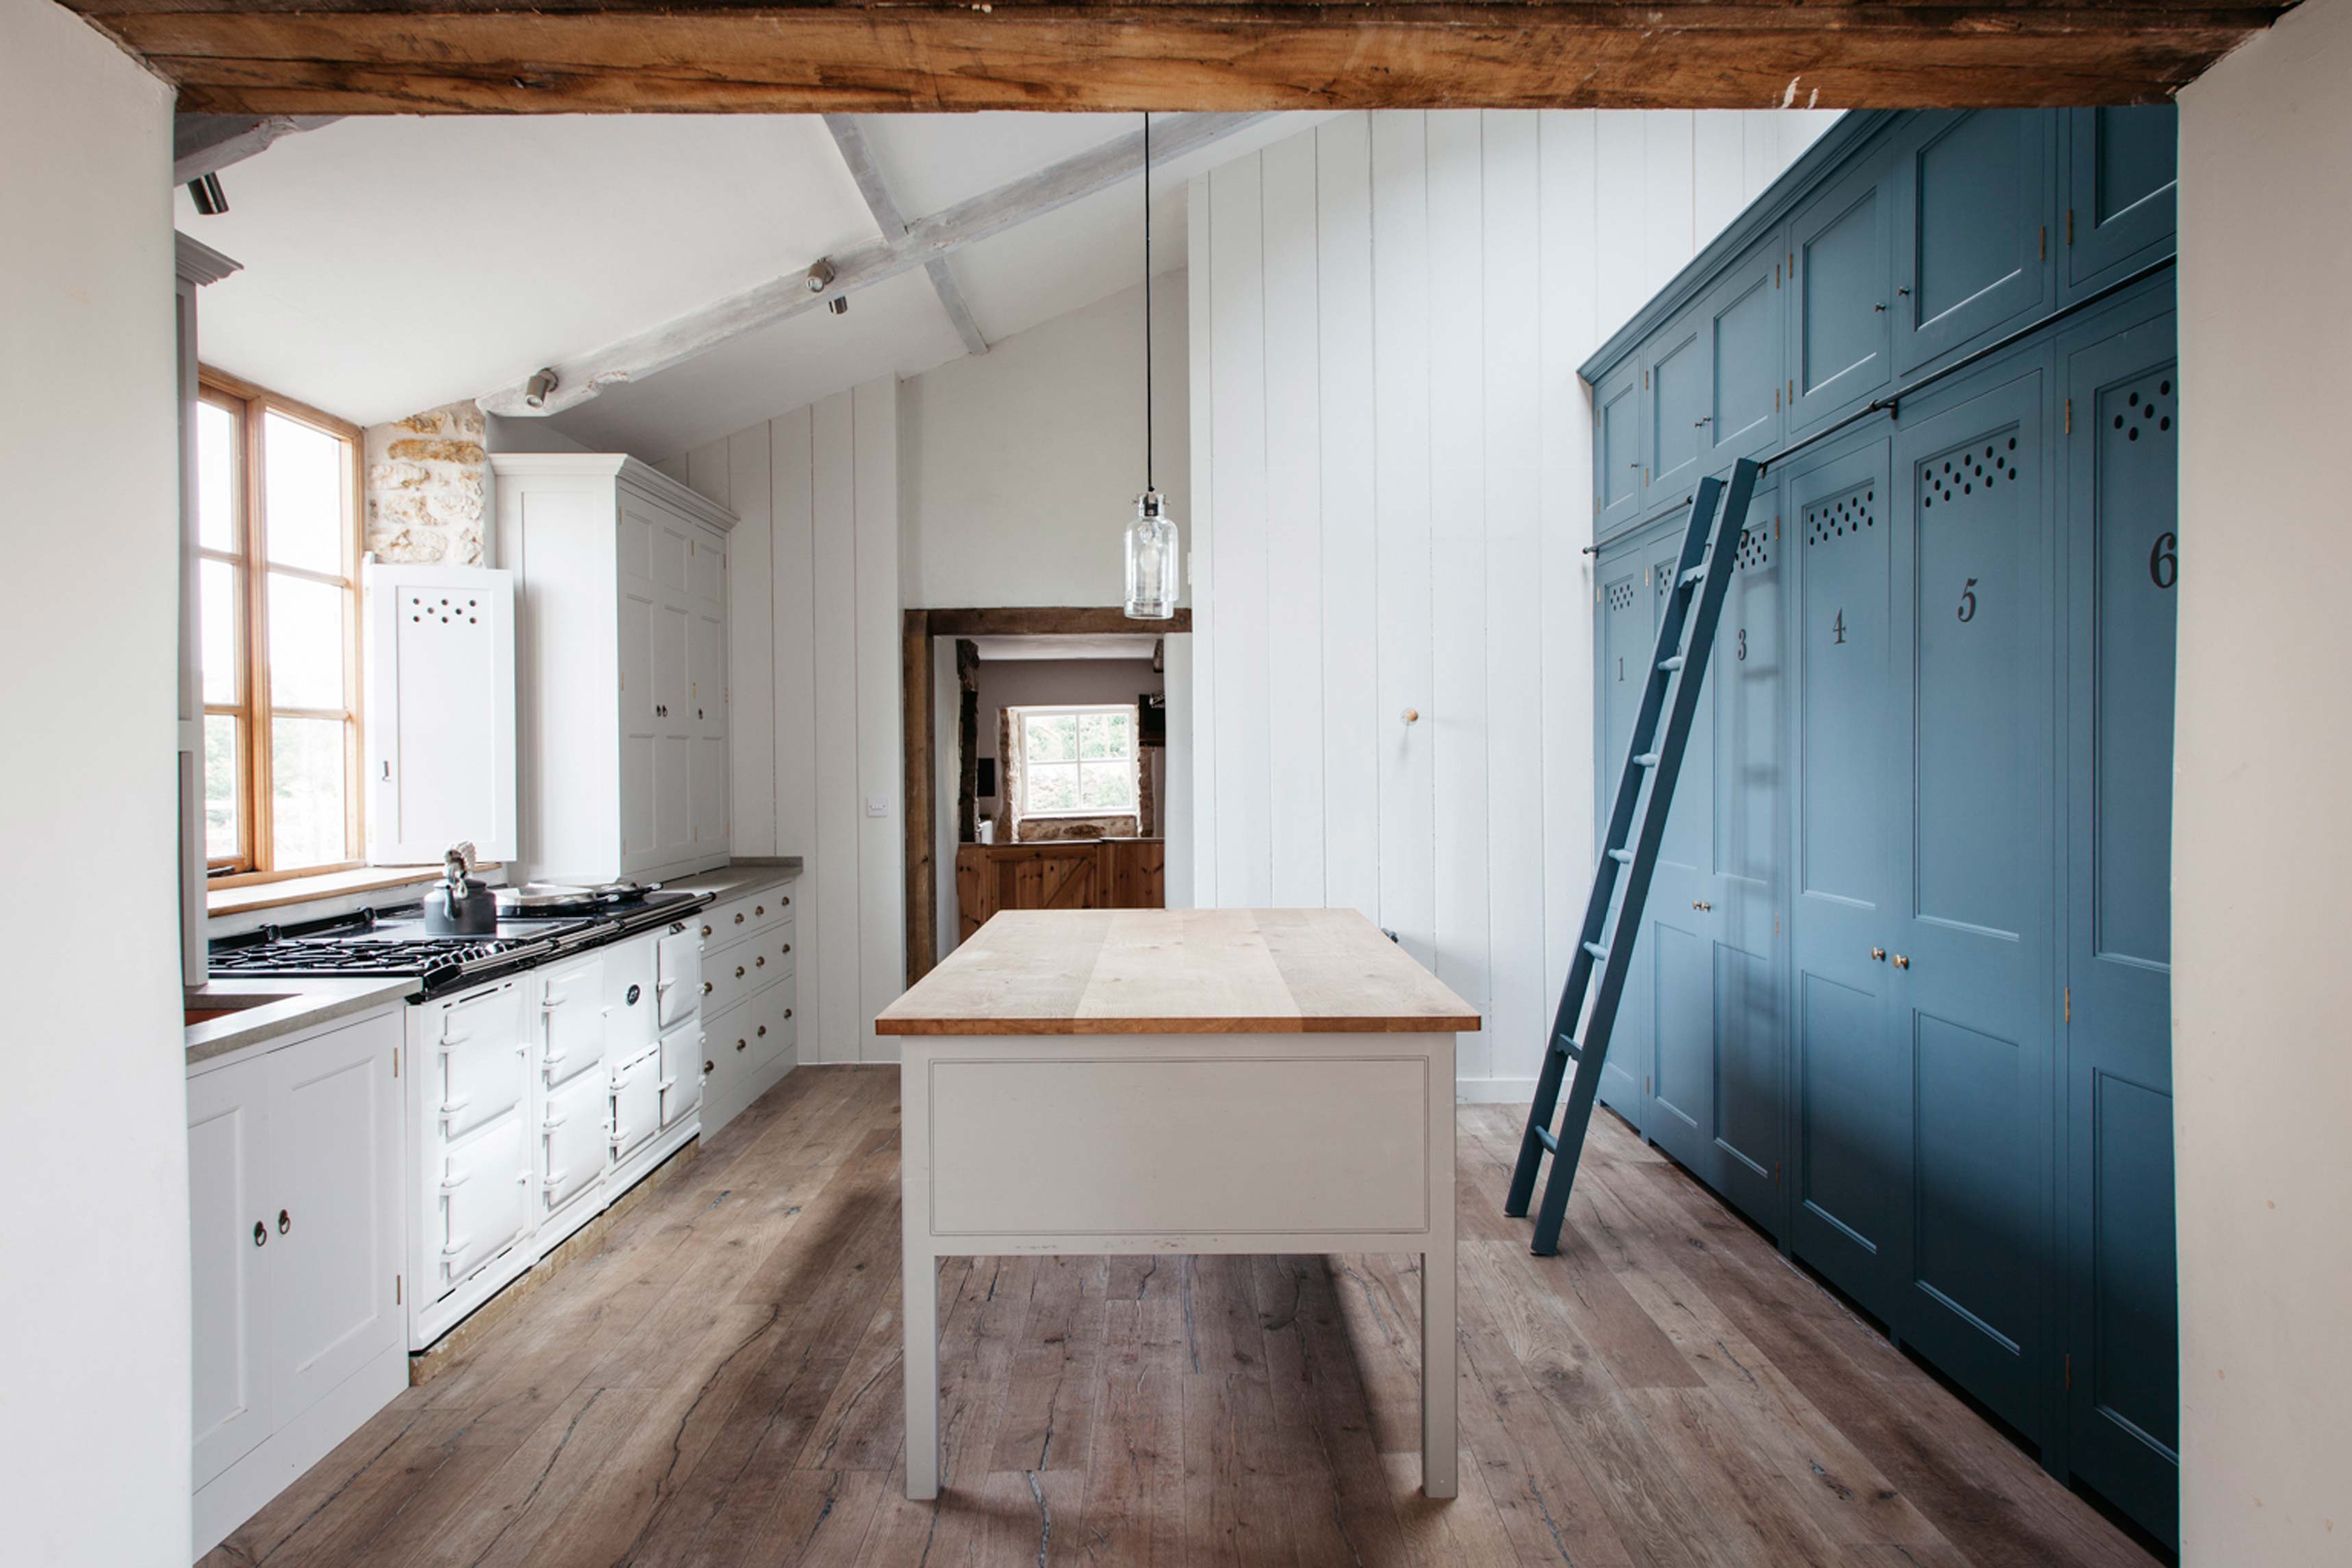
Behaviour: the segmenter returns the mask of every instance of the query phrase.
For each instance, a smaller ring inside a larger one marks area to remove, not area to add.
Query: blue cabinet
[[[2168,910],[2176,585],[2179,579],[2177,460],[2180,389],[2170,310],[2090,326],[2060,346],[2072,429],[2064,437],[2063,505],[2076,525],[2063,542],[2067,591],[2063,736],[2067,832],[2064,1063],[2069,1467],[2168,1541],[2177,1542],[2179,1381],[2174,1242]]]
[[[1728,269],[1704,300],[1699,314],[1706,342],[1709,396],[1701,413],[1703,466],[1706,472],[1727,475],[1735,459],[1766,451],[1779,442],[1784,426],[1783,299],[1785,262],[1781,238],[1777,232]]]
[[[2079,298],[2122,279],[2172,251],[2176,223],[2178,110],[2168,105],[2071,110],[2063,113],[2069,194],[2063,221],[2065,246],[2063,297]]]
[[[1787,310],[1788,373],[1786,383],[1790,433],[1800,434],[1860,405],[1887,384],[1891,373],[1892,218],[1895,205],[1889,161],[1883,151],[1864,157],[1852,172],[1800,206],[1791,222],[1786,264],[1791,269],[1793,297]]]
[[[1987,339],[2050,307],[2054,294],[2050,225],[2053,208],[2056,121],[2048,111],[2008,110],[1921,114],[1895,140],[1895,210],[1901,216],[1895,239],[1893,306],[1895,369],[1905,373]]]
[[[1669,325],[1642,356],[1643,385],[1642,409],[1645,436],[1641,510],[1645,517],[1667,504],[1681,504],[1691,493],[1711,454],[1706,412],[1711,399],[1711,334],[1702,312],[1691,311]]]
[[[1594,441],[1593,490],[1596,538],[1605,538],[1635,521],[1642,513],[1643,459],[1641,425],[1641,367],[1637,360],[1628,360],[1617,372],[1595,386],[1592,398]]]

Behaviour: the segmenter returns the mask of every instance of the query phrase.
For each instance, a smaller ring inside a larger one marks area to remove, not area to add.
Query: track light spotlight
[[[187,187],[198,215],[208,216],[225,215],[230,208],[216,174],[208,173],[188,183]]]
[[[545,367],[531,375],[526,383],[525,400],[527,405],[533,408],[543,407],[548,397],[559,386],[559,379],[556,372],[551,367]]]

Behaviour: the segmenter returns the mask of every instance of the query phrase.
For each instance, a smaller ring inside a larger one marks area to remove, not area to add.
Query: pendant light
[[[1165,620],[1173,617],[1179,592],[1178,531],[1154,484],[1151,382],[1152,354],[1150,216],[1150,115],[1145,112],[1143,132],[1145,385],[1146,489],[1135,500],[1136,514],[1125,535],[1125,614],[1129,619]]]

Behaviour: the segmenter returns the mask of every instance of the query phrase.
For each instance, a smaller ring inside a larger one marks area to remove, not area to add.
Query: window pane
[[[1080,804],[1088,810],[1124,812],[1133,810],[1135,805],[1132,768],[1124,762],[1107,764],[1087,764],[1082,767]]]
[[[1030,765],[1026,785],[1027,809],[1033,813],[1073,810],[1076,808],[1078,793],[1077,767],[1075,763]]]
[[[276,718],[272,724],[273,815],[272,821],[275,869],[286,870],[346,859],[344,791],[344,724],[341,721]]]
[[[272,706],[279,707],[341,710],[346,706],[343,666],[345,654],[344,615],[349,595],[340,587],[274,573],[269,575],[268,629]]]
[[[239,568],[220,561],[204,560],[199,567],[201,685],[203,700],[207,704],[231,705],[239,702],[239,676],[236,654],[240,642],[241,610],[238,589]]]
[[[1130,754],[1131,714],[1120,711],[1083,714],[1079,719],[1080,756],[1085,759],[1118,758]]]
[[[200,402],[197,408],[199,537],[203,547],[231,552],[243,552],[236,504],[242,460],[241,417],[233,410],[207,402]]]
[[[1074,761],[1077,758],[1076,717],[1069,713],[1034,716],[1024,720],[1024,760],[1032,762],[1058,762]]]
[[[207,715],[205,720],[204,784],[206,857],[210,859],[234,858],[240,854],[238,804],[241,755],[238,743],[238,719],[226,715]]]
[[[267,481],[264,523],[269,558],[274,563],[341,574],[346,570],[347,506],[344,441],[278,414],[266,415],[264,445]]]

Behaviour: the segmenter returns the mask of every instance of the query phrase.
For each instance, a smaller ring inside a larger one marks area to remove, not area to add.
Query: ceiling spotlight
[[[544,406],[547,398],[559,386],[559,378],[552,367],[545,367],[531,375],[526,383],[525,402],[529,407],[537,408]]]
[[[806,276],[806,287],[811,293],[821,293],[835,281],[837,273],[834,265],[828,258],[821,258],[809,268]]]
[[[199,215],[208,216],[225,215],[230,208],[216,174],[208,173],[188,183],[186,187]]]
[[[849,308],[849,299],[845,295],[839,295],[832,298],[826,301],[826,307],[829,312],[836,316],[845,315]]]

